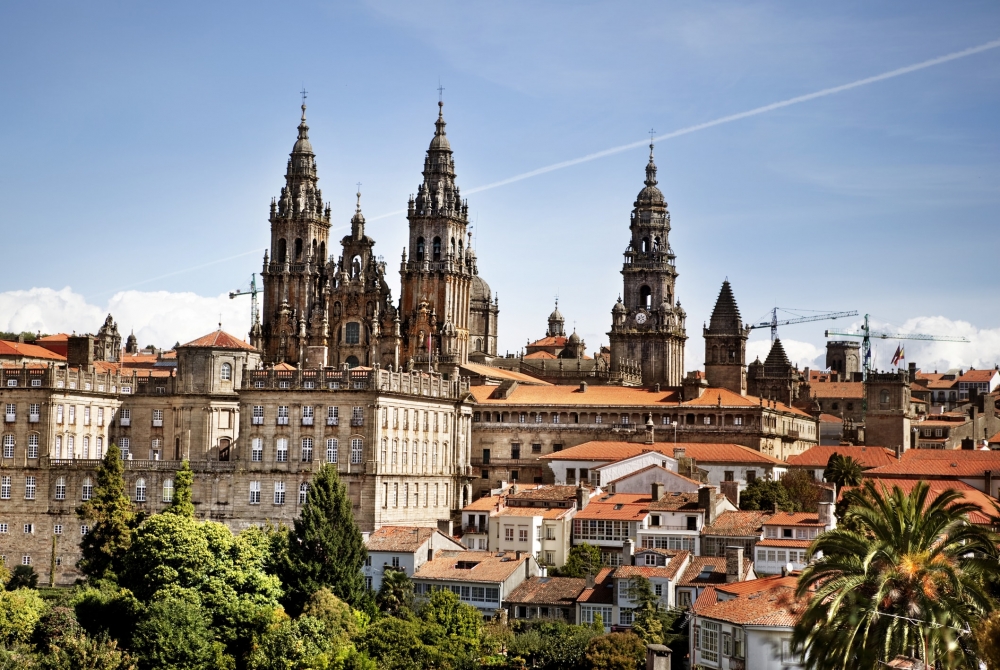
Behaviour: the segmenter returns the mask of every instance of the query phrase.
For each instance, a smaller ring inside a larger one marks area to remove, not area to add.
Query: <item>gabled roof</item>
[[[26,358],[39,359],[43,359],[55,362],[57,361],[61,362],[67,360],[65,356],[55,353],[48,349],[34,344],[22,343],[14,341],[0,340],[0,356]]]
[[[462,509],[463,512],[476,511],[495,511],[497,507],[503,500],[503,496],[498,495],[496,496],[484,496],[468,505]]]
[[[544,350],[540,350],[526,355],[523,358],[527,360],[531,360],[542,359],[548,360],[559,359],[556,355]]]
[[[961,382],[976,382],[983,383],[991,381],[996,376],[1000,375],[1000,371],[993,369],[988,369],[984,370],[970,370],[961,375],[958,379]]]
[[[563,507],[513,506],[508,506],[497,512],[497,517],[540,517],[544,519],[559,519],[571,514],[575,509],[571,507],[567,508]]]
[[[584,520],[606,520],[641,521],[648,515],[651,502],[650,496],[636,497],[643,502],[626,502],[625,500],[604,502],[590,502],[584,509],[577,512],[574,518]],[[627,494],[616,494],[614,497]]]
[[[794,587],[779,586],[768,590],[706,606],[697,610],[697,616],[740,625],[746,625],[788,628],[793,627],[798,621],[805,607],[805,601],[796,599]]]
[[[726,557],[718,557],[701,556],[692,558],[690,563],[684,571],[677,586],[696,586],[725,584],[727,573]],[[744,557],[743,574],[747,575],[753,566],[753,559]]]
[[[250,351],[257,351],[254,347],[242,340],[221,330],[217,330],[194,340],[183,345],[183,347],[198,347],[211,348],[234,349]]]
[[[721,443],[657,443],[653,444],[603,441],[591,441],[557,452],[540,456],[540,460],[546,461],[567,460],[571,461],[586,460],[605,462],[614,462],[637,455],[645,451],[653,450],[673,458],[675,454],[675,449],[684,449],[685,456],[702,463],[745,463],[765,466],[784,465],[784,463],[770,456],[741,445]]]
[[[770,518],[771,514],[767,512],[757,511],[726,511],[719,515],[713,524],[703,527],[701,534],[708,536],[741,537],[759,537],[762,531],[763,524]]]
[[[415,553],[433,535],[438,532],[436,528],[419,527],[383,526],[371,534],[366,543],[366,549],[370,552],[380,551],[384,552]]]
[[[607,567],[603,567],[595,577],[593,588],[585,588],[578,597],[577,602],[592,604],[607,604],[613,602],[613,581],[611,578],[613,568]]]
[[[818,513],[804,512],[777,512],[762,524],[765,526],[786,526],[809,527],[823,526],[818,517]]]
[[[790,466],[813,467],[811,468],[825,467],[832,456],[839,453],[843,456],[852,458],[864,468],[873,468],[891,464],[897,461],[895,453],[887,448],[875,446],[814,446],[799,454],[790,457],[786,460]]]
[[[735,582],[719,585],[715,587],[718,592],[732,596],[736,596],[747,595],[775,588],[785,587],[794,589],[797,585],[799,575],[795,573],[787,576],[774,576],[739,582]]]
[[[615,484],[654,469],[658,470],[669,477],[682,480],[700,487],[702,483],[656,464],[650,464],[650,465],[629,473],[609,482],[608,485]]]
[[[582,578],[552,577],[533,577],[524,581],[507,596],[506,602],[521,604],[546,605],[569,607],[574,605],[586,586],[586,580]]]
[[[565,347],[567,340],[567,336],[548,336],[525,345],[528,347]]]
[[[898,462],[866,471],[864,476],[881,478],[910,477],[945,479],[952,479],[976,477],[983,477],[986,470],[1000,474],[1000,451],[966,450],[910,449],[903,454]]]
[[[936,480],[925,480],[929,488],[927,499],[928,505],[946,490],[956,490],[961,495],[955,502],[962,503],[970,503],[977,506],[980,511],[969,513],[968,518],[971,523],[985,525],[992,525],[994,518],[998,516],[997,505],[998,501],[985,493],[962,481]],[[920,480],[912,479],[902,479],[880,478],[873,481],[885,492],[890,492],[895,485],[905,492],[910,492]]]
[[[457,581],[495,583],[504,581],[518,569],[523,569],[523,563],[531,558],[529,553],[523,553],[519,559],[514,552],[503,552],[493,553],[485,551],[442,551],[436,553],[434,558],[426,562],[413,573],[413,580],[427,579]]]
[[[640,576],[647,578],[675,579],[683,567],[687,564],[690,554],[686,551],[680,551],[664,566],[642,566],[624,565],[616,567],[613,575],[613,579],[629,579]]]
[[[461,370],[472,375],[485,378],[491,378],[515,381],[526,384],[542,386],[550,386],[551,384],[531,376],[503,368],[474,363],[467,363],[461,366]]]

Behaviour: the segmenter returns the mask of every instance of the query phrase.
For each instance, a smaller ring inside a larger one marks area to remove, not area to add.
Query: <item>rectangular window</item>
[[[276,458],[277,462],[287,462],[288,458],[288,438],[278,438],[276,441]]]
[[[260,504],[261,496],[261,486],[259,481],[251,481],[249,491],[249,503],[252,505]]]
[[[326,462],[336,464],[338,461],[338,449],[339,443],[337,438],[328,438],[326,441]]]
[[[528,542],[528,530],[525,528],[520,528],[518,532],[518,538],[519,542],[524,543]]]
[[[264,410],[263,406],[259,405],[253,405],[252,410],[251,421],[252,425],[263,425],[264,421]]]
[[[88,534],[89,530],[89,526],[87,525],[81,525],[80,528],[80,532],[81,536],[84,536]]]
[[[359,406],[354,406],[352,412],[352,417],[351,426],[362,426],[363,424],[364,413],[363,412],[363,407]]]
[[[535,423],[542,423],[542,414],[540,413],[536,413],[535,416]]]
[[[301,443],[301,462],[311,462],[313,458],[313,438],[302,438]]]
[[[722,635],[722,654],[727,657],[732,656],[732,637],[730,633],[724,632]]]
[[[10,459],[14,458],[15,436],[11,434],[3,435],[3,457]]]
[[[744,658],[744,632],[742,628],[733,627],[732,631],[733,635],[733,656],[737,658]]]
[[[32,459],[37,459],[39,455],[39,434],[29,434],[28,439],[27,458]],[[87,438],[84,438],[86,444]]]
[[[163,409],[154,409],[152,412],[152,417],[153,427],[162,427],[163,421]]]
[[[289,421],[289,410],[288,406],[278,406],[277,425],[288,425]]]
[[[263,442],[263,438],[256,437],[251,439],[251,460],[254,462],[262,462]]]
[[[119,439],[119,444],[121,455],[123,460],[128,460],[129,456],[129,450],[130,442],[129,438],[123,437]],[[67,457],[71,457],[71,455],[67,453]]]
[[[31,556],[29,555],[23,555],[22,558],[22,565],[27,565],[25,566],[31,565]]]
[[[719,644],[720,624],[709,621],[703,621],[701,628],[700,643],[701,654],[703,659],[712,662],[718,662],[719,658]]]
[[[66,487],[65,478],[60,477],[56,480],[55,493],[55,500],[65,500],[66,496]]]
[[[74,424],[76,423],[75,419],[76,415],[76,405],[68,405],[68,424]]]
[[[33,534],[34,530],[33,524],[28,523],[30,524],[24,524],[23,529],[25,534]]]
[[[505,534],[505,541],[512,542],[514,539],[514,530],[513,526],[506,526],[504,530]]]
[[[53,533],[57,535],[59,535],[63,534],[63,525],[59,524],[55,524],[53,528]]]
[[[352,438],[351,443],[351,464],[359,464],[362,462],[363,452],[363,440],[360,438]]]
[[[558,413],[553,413],[552,416],[552,423],[555,424],[559,424],[560,422],[560,417]]]
[[[304,406],[301,408],[302,416],[302,425],[313,425],[314,413],[314,408],[311,406]]]
[[[38,422],[40,415],[40,404],[29,404],[29,422]]]
[[[7,523],[3,523],[1,524],[0,525],[0,534],[7,534],[8,532],[8,525]]]
[[[25,499],[34,500],[36,496],[36,478],[33,476],[25,476]]]
[[[56,408],[56,423],[63,423],[64,411],[64,406],[60,404]]]
[[[281,505],[285,503],[285,486],[284,482],[274,482],[274,505]]]
[[[329,406],[327,408],[327,422],[326,420],[328,426],[337,426],[339,423],[339,407]]]

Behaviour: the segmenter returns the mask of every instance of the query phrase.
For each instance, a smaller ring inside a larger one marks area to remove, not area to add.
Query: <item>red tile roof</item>
[[[530,359],[544,359],[549,360],[559,358],[554,354],[544,350],[542,351],[538,351],[525,355],[523,358],[527,360]]]
[[[712,586],[707,586],[696,599],[692,605],[692,609],[697,612],[717,602],[717,594],[716,589]]]
[[[687,565],[690,555],[688,551],[679,551],[676,556],[670,559],[666,566],[638,566],[626,565],[618,566],[614,571],[613,578],[620,579],[629,579],[640,576],[648,579],[652,578],[673,579],[676,577],[683,567]]]
[[[426,579],[494,583],[504,581],[518,569],[523,569],[523,563],[529,559],[531,555],[523,554],[519,560],[514,552],[501,552],[495,553],[480,551],[442,551],[435,554],[434,559],[426,562],[413,573],[413,580]],[[462,564],[469,565],[476,562],[473,568],[457,567]]]
[[[713,524],[703,527],[701,534],[709,536],[742,537],[759,537],[762,531],[763,523],[769,519],[771,514],[767,512],[757,511],[726,511],[719,515]]]
[[[525,374],[502,368],[473,363],[466,363],[460,367],[463,371],[479,377],[511,380],[526,384],[542,386],[551,386],[550,383]]]
[[[552,577],[532,577],[521,584],[510,593],[505,600],[509,603],[543,605],[550,605],[562,607],[570,607],[574,605],[586,586],[586,580],[582,578]]]
[[[812,541],[808,540],[782,539],[772,538],[767,538],[760,541],[755,545],[758,547],[786,547],[806,549],[811,545]]]
[[[1000,374],[997,370],[991,369],[986,370],[970,370],[964,373],[958,378],[960,382],[976,382],[983,383],[988,382],[993,379],[994,376]]]
[[[559,519],[571,514],[574,508],[562,508],[525,506],[521,507],[508,506],[498,512],[498,516],[503,517],[540,517],[544,519]]]
[[[462,511],[494,511],[496,508],[502,500],[502,496],[484,496],[464,507]]]
[[[673,458],[675,448],[685,450],[685,456],[704,463],[750,463],[764,465],[783,465],[783,462],[744,446],[734,444],[716,443],[658,443],[652,444],[603,441],[591,441],[567,449],[538,457],[542,460],[590,460],[606,462],[614,462],[637,455],[645,451],[656,451]]]
[[[787,461],[789,465],[817,468],[821,467],[825,468],[830,458],[837,453],[854,459],[864,468],[873,468],[891,464],[897,460],[894,452],[883,447],[871,446],[814,446],[800,454],[789,457]]]
[[[764,522],[763,526],[801,526],[805,527],[822,526],[816,513],[804,512],[779,512],[772,515],[771,518]]]
[[[567,336],[548,336],[535,341],[528,344],[527,347],[565,347],[567,340]]]
[[[674,478],[686,481],[694,485],[701,486],[702,483],[658,465],[654,464],[650,464],[650,465],[622,476],[608,483],[608,485],[614,484],[641,474],[653,469],[657,469],[670,474]]]
[[[990,439],[989,437],[988,443],[993,444],[1000,443],[1000,432],[995,433]]]
[[[637,504],[591,502],[582,510],[577,512],[574,519],[602,520],[641,521],[648,515],[651,501],[647,496],[646,502]]]
[[[66,357],[49,350],[49,349],[33,344],[21,343],[14,341],[0,340],[0,356],[24,358],[41,359],[53,361],[66,361]]]
[[[821,413],[818,420],[822,423],[832,423],[841,424],[843,423],[843,419],[834,415],[829,414],[825,413]]]
[[[577,601],[583,603],[605,604],[613,602],[613,582],[611,578],[613,568],[607,567],[603,567],[595,577],[593,588],[585,588],[581,593]]]
[[[798,580],[798,575],[796,573],[788,576],[775,576],[740,582],[728,583],[724,585],[719,585],[715,587],[718,592],[734,596],[746,595],[771,589],[784,587],[795,588]]]
[[[1000,451],[966,450],[911,449],[905,452],[899,462],[865,471],[865,477],[886,478],[907,477],[956,479],[974,477],[983,477],[986,469],[1000,474]]]
[[[221,330],[217,330],[181,346],[188,347],[201,347],[231,349],[237,349],[251,351],[257,351],[254,347],[242,340]]]
[[[365,546],[369,552],[380,551],[410,553],[417,551],[423,543],[427,541],[438,530],[434,528],[420,527],[384,526],[370,534]]]
[[[699,608],[697,612],[697,616],[742,625],[767,626],[791,628],[797,623],[805,607],[805,601],[796,599],[795,588],[782,586]]]
[[[1000,516],[996,507],[998,501],[985,493],[962,481],[936,480],[925,480],[929,488],[927,504],[931,504],[943,491],[954,490],[962,495],[956,502],[974,504],[979,508],[979,512],[973,512],[968,515],[969,521],[976,524],[991,525],[995,517]],[[904,492],[910,492],[920,480],[912,479],[902,479],[880,478],[876,480],[876,485],[886,492],[897,486]]]

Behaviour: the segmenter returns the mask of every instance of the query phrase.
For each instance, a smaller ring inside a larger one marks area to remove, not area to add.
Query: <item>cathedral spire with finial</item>
[[[357,184],[358,190],[356,193],[356,210],[354,215],[351,220],[352,236],[356,239],[361,239],[365,234],[364,230],[365,220],[361,210],[360,202],[361,194],[360,189],[361,183]]]

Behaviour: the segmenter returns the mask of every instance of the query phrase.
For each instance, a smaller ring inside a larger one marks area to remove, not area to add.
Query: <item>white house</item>
[[[689,551],[696,555],[701,555],[701,531],[707,525],[711,525],[720,514],[726,511],[735,511],[736,507],[724,495],[717,493],[715,487],[703,486],[695,493],[667,493],[654,502],[650,503],[648,523],[645,527],[638,530],[638,545],[642,548],[652,548]]]
[[[616,493],[599,496],[574,515],[572,540],[573,544],[589,544],[601,549],[603,564],[615,566],[631,562],[631,553],[622,550],[630,540],[634,549],[638,536],[638,530],[647,524],[652,499],[649,495]]]
[[[796,513],[780,512],[775,514],[763,523],[764,537],[755,546],[756,559],[754,564],[757,574],[773,575],[801,570],[806,566],[808,549],[811,544],[819,534],[836,527],[836,520],[833,503],[820,502],[818,513]]]
[[[609,492],[636,493],[649,490],[653,484],[661,484],[664,492],[695,492],[704,484],[661,466],[653,464],[629,473],[609,482],[605,486]],[[615,463],[603,467],[612,468],[619,464]]]
[[[801,658],[791,652],[791,634],[800,614],[803,604],[794,597],[795,587],[785,581],[775,581],[760,579],[745,585],[761,587],[726,601],[708,602],[700,599],[690,620],[690,656],[692,665],[723,670],[793,670],[802,666]]]
[[[457,594],[462,602],[474,606],[487,618],[491,618],[497,610],[506,606],[507,597],[524,581],[540,574],[539,565],[532,555],[525,552],[442,551],[436,553],[433,559],[423,563],[413,575],[414,590],[417,596],[429,595],[434,590],[448,589]]]
[[[462,542],[468,549],[483,550],[489,550],[489,535],[491,519],[505,506],[504,495],[487,495],[471,503],[462,509]]]
[[[657,466],[668,471],[677,472],[677,461],[671,457],[659,451],[649,449],[636,455],[596,467],[590,470],[591,481],[596,485],[606,489],[611,482],[653,466]]]
[[[418,527],[384,526],[369,535],[366,541],[368,556],[363,571],[368,588],[377,591],[380,587],[385,570],[399,570],[412,577],[417,569],[431,557],[436,550],[464,550],[462,545],[434,528]]]

